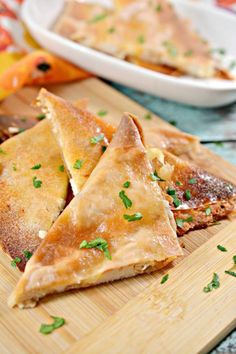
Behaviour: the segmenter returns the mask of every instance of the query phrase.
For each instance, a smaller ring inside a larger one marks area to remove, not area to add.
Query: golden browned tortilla
[[[72,201],[59,217],[34,255],[27,264],[26,270],[9,299],[9,306],[32,306],[42,297],[48,294],[74,288],[79,288],[113,280],[133,276],[137,274],[158,269],[182,254],[176,235],[174,219],[168,204],[164,199],[158,184],[151,179],[152,167],[147,157],[139,132],[140,128],[127,113],[123,118],[113,139],[81,191]],[[88,248],[81,247],[88,242],[93,242],[98,238],[102,238],[106,249]],[[130,201],[126,207],[123,199],[125,195]]]
[[[190,230],[207,227],[216,221],[226,217],[236,209],[236,186],[229,182],[213,175],[196,166],[177,157],[166,151],[162,151],[157,149],[150,149],[149,156],[157,173],[159,184],[167,200],[169,200],[177,225],[177,232],[180,236]]]
[[[46,120],[39,123],[34,127],[6,141],[0,145],[0,242],[4,250],[14,259],[17,257],[21,260],[15,264],[23,271],[27,258],[24,254],[24,250],[32,253],[35,251],[50,227],[65,205],[68,183],[67,173],[60,171],[59,166],[63,165],[60,150],[54,137],[51,131],[49,122]]]

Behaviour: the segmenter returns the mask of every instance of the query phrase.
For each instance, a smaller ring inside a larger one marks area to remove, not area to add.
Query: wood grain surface
[[[42,301],[37,308],[28,310],[8,309],[6,304],[7,298],[14,287],[20,275],[19,271],[10,267],[10,260],[4,253],[0,251],[0,348],[1,353],[29,353],[57,353],[66,352],[70,348],[77,344],[80,339],[101,324],[147,287],[160,279],[175,264],[164,270],[150,275],[144,275],[129,279],[78,291],[72,291],[65,294],[49,297]],[[89,79],[83,82],[47,87],[53,92],[65,98],[73,101],[85,97],[89,98],[89,109],[94,112],[105,109],[108,113],[105,118],[111,122],[119,121],[123,112],[128,111],[139,116],[143,124],[169,126],[157,116],[148,121],[143,118],[147,111],[142,107],[116,91],[109,86],[96,79]],[[0,106],[0,114],[17,114],[29,117],[36,114],[37,110],[29,105],[37,97],[38,88],[26,88],[6,99]],[[198,154],[193,156],[195,162],[209,171],[236,183],[236,168],[204,148]],[[231,221],[225,220],[219,225],[213,226],[206,229],[192,232],[181,238],[186,256],[194,251],[219,231],[225,229],[227,225],[233,225]],[[68,324],[49,335],[44,336],[38,332],[41,323],[51,323],[50,315],[64,317]],[[211,295],[205,297],[202,306],[207,304],[215,315],[218,310],[211,301]],[[231,287],[232,279],[228,279],[226,283],[230,282],[228,286],[224,285],[220,292],[225,291],[225,296],[230,297],[227,287]],[[235,238],[228,230],[225,234],[228,243],[234,242]],[[226,254],[223,266],[228,266],[230,254]],[[232,322],[230,318],[225,328],[225,332],[229,331]],[[211,274],[205,274],[202,284],[211,277]],[[208,261],[208,257],[202,259],[203,265]],[[215,334],[221,333],[216,325]],[[196,337],[201,343],[201,339],[196,332]],[[189,267],[194,265],[188,263],[187,256],[186,261]],[[201,274],[197,274],[197,278],[201,279]],[[217,252],[215,257],[220,257]],[[209,347],[213,342],[209,341]],[[202,343],[206,348],[206,342]],[[202,292],[199,298],[202,299]],[[206,320],[206,330],[208,325]]]

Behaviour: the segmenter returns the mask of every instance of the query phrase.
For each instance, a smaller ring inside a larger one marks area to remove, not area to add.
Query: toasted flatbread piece
[[[8,301],[10,306],[32,306],[40,298],[50,293],[59,292],[74,288],[79,288],[113,280],[133,276],[137,274],[161,268],[176,257],[182,255],[182,251],[177,240],[173,216],[167,203],[163,198],[161,191],[157,183],[152,181],[150,177],[152,169],[140,137],[139,128],[134,120],[127,114],[122,120],[114,138],[81,191],[72,201],[59,217],[34,255],[27,264],[26,270]],[[93,241],[102,237],[107,247],[105,252],[96,248],[81,248],[84,243]],[[130,201],[126,208],[123,202],[124,192]],[[127,189],[123,186],[126,181],[131,182]],[[136,220],[128,221],[136,215]],[[106,258],[110,255],[111,259]]]
[[[114,128],[91,113],[87,111],[74,106],[69,102],[50,93],[46,90],[42,89],[39,94],[37,101],[51,123],[53,131],[61,149],[66,166],[71,177],[71,185],[75,196],[78,193],[96,165],[108,143],[111,139],[114,132]]]
[[[34,127],[16,136],[9,139],[0,145],[0,242],[3,248],[12,258],[18,257],[22,260],[16,264],[22,271],[25,265],[26,259],[24,255],[24,251],[28,251],[32,253],[36,250],[46,233],[64,206],[67,192],[68,182],[67,173],[59,170],[59,166],[63,165],[59,147],[51,131],[49,122],[46,120],[39,123]]]
[[[178,70],[178,72],[198,77],[204,78],[215,77],[217,63],[213,60],[209,45],[197,32],[193,30],[192,26],[178,15],[169,1],[163,0],[116,0],[114,8],[100,6],[96,4],[87,4],[83,2],[73,1],[67,3],[65,10],[55,26],[54,30],[58,33],[84,45],[123,59],[127,59],[139,63],[146,63],[146,67],[153,65],[167,66]]]
[[[160,181],[159,184],[165,196],[169,200],[177,225],[177,234],[182,235],[191,229],[197,229],[207,227],[216,221],[224,218],[236,210],[236,186],[225,180],[215,176],[190,163],[175,156],[165,151],[161,151],[157,149],[152,149],[148,152],[158,176],[165,181]]]

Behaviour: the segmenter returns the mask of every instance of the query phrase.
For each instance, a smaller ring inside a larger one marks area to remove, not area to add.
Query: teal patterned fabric
[[[115,88],[147,108],[147,110],[155,113],[167,121],[172,122],[176,122],[176,126],[180,129],[191,134],[199,136],[201,140],[217,140],[234,139],[235,143],[213,144],[206,145],[207,147],[230,162],[236,165],[236,102],[233,104],[222,108],[212,109],[203,109],[184,105],[169,101],[147,94],[116,84],[111,83]],[[236,353],[236,331],[233,331],[230,335],[217,346],[210,354],[223,354]],[[191,343],[190,348],[189,354],[191,354]]]

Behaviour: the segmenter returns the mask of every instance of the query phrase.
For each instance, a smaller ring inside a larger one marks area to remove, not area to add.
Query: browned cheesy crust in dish
[[[64,11],[54,26],[54,31],[61,35],[73,40],[81,44],[150,69],[175,76],[179,76],[185,74],[201,78],[221,77],[228,80],[231,76],[227,73],[223,74],[218,68],[219,64],[213,57],[208,43],[195,31],[191,28],[190,23],[179,16],[171,4],[165,0],[115,0],[112,7],[103,7],[100,5],[88,3],[81,1],[67,1]]]
[[[158,183],[149,178],[153,171],[141,139],[142,134],[139,125],[127,113],[121,121],[120,125],[111,142],[80,193],[76,196],[59,217],[34,255],[27,264],[25,271],[9,300],[9,305],[22,307],[33,306],[39,299],[48,294],[74,288],[79,288],[113,280],[130,277],[137,274],[158,269],[182,254],[176,235],[174,219],[168,203],[164,198]]]
[[[27,259],[36,249],[64,206],[67,193],[68,181],[67,173],[59,171],[59,166],[63,165],[60,150],[56,141],[51,131],[49,122],[46,120],[39,123],[34,127],[16,136],[11,138],[0,145],[0,243],[4,250],[15,260],[15,264],[23,271]]]
[[[158,181],[161,188],[166,197],[169,202],[175,218],[177,226],[177,231],[178,235],[184,235],[187,231],[206,227],[234,212],[236,208],[236,186],[225,180],[217,177],[192,164],[177,157],[164,150],[155,149],[151,149],[147,152],[156,172],[153,179]]]

